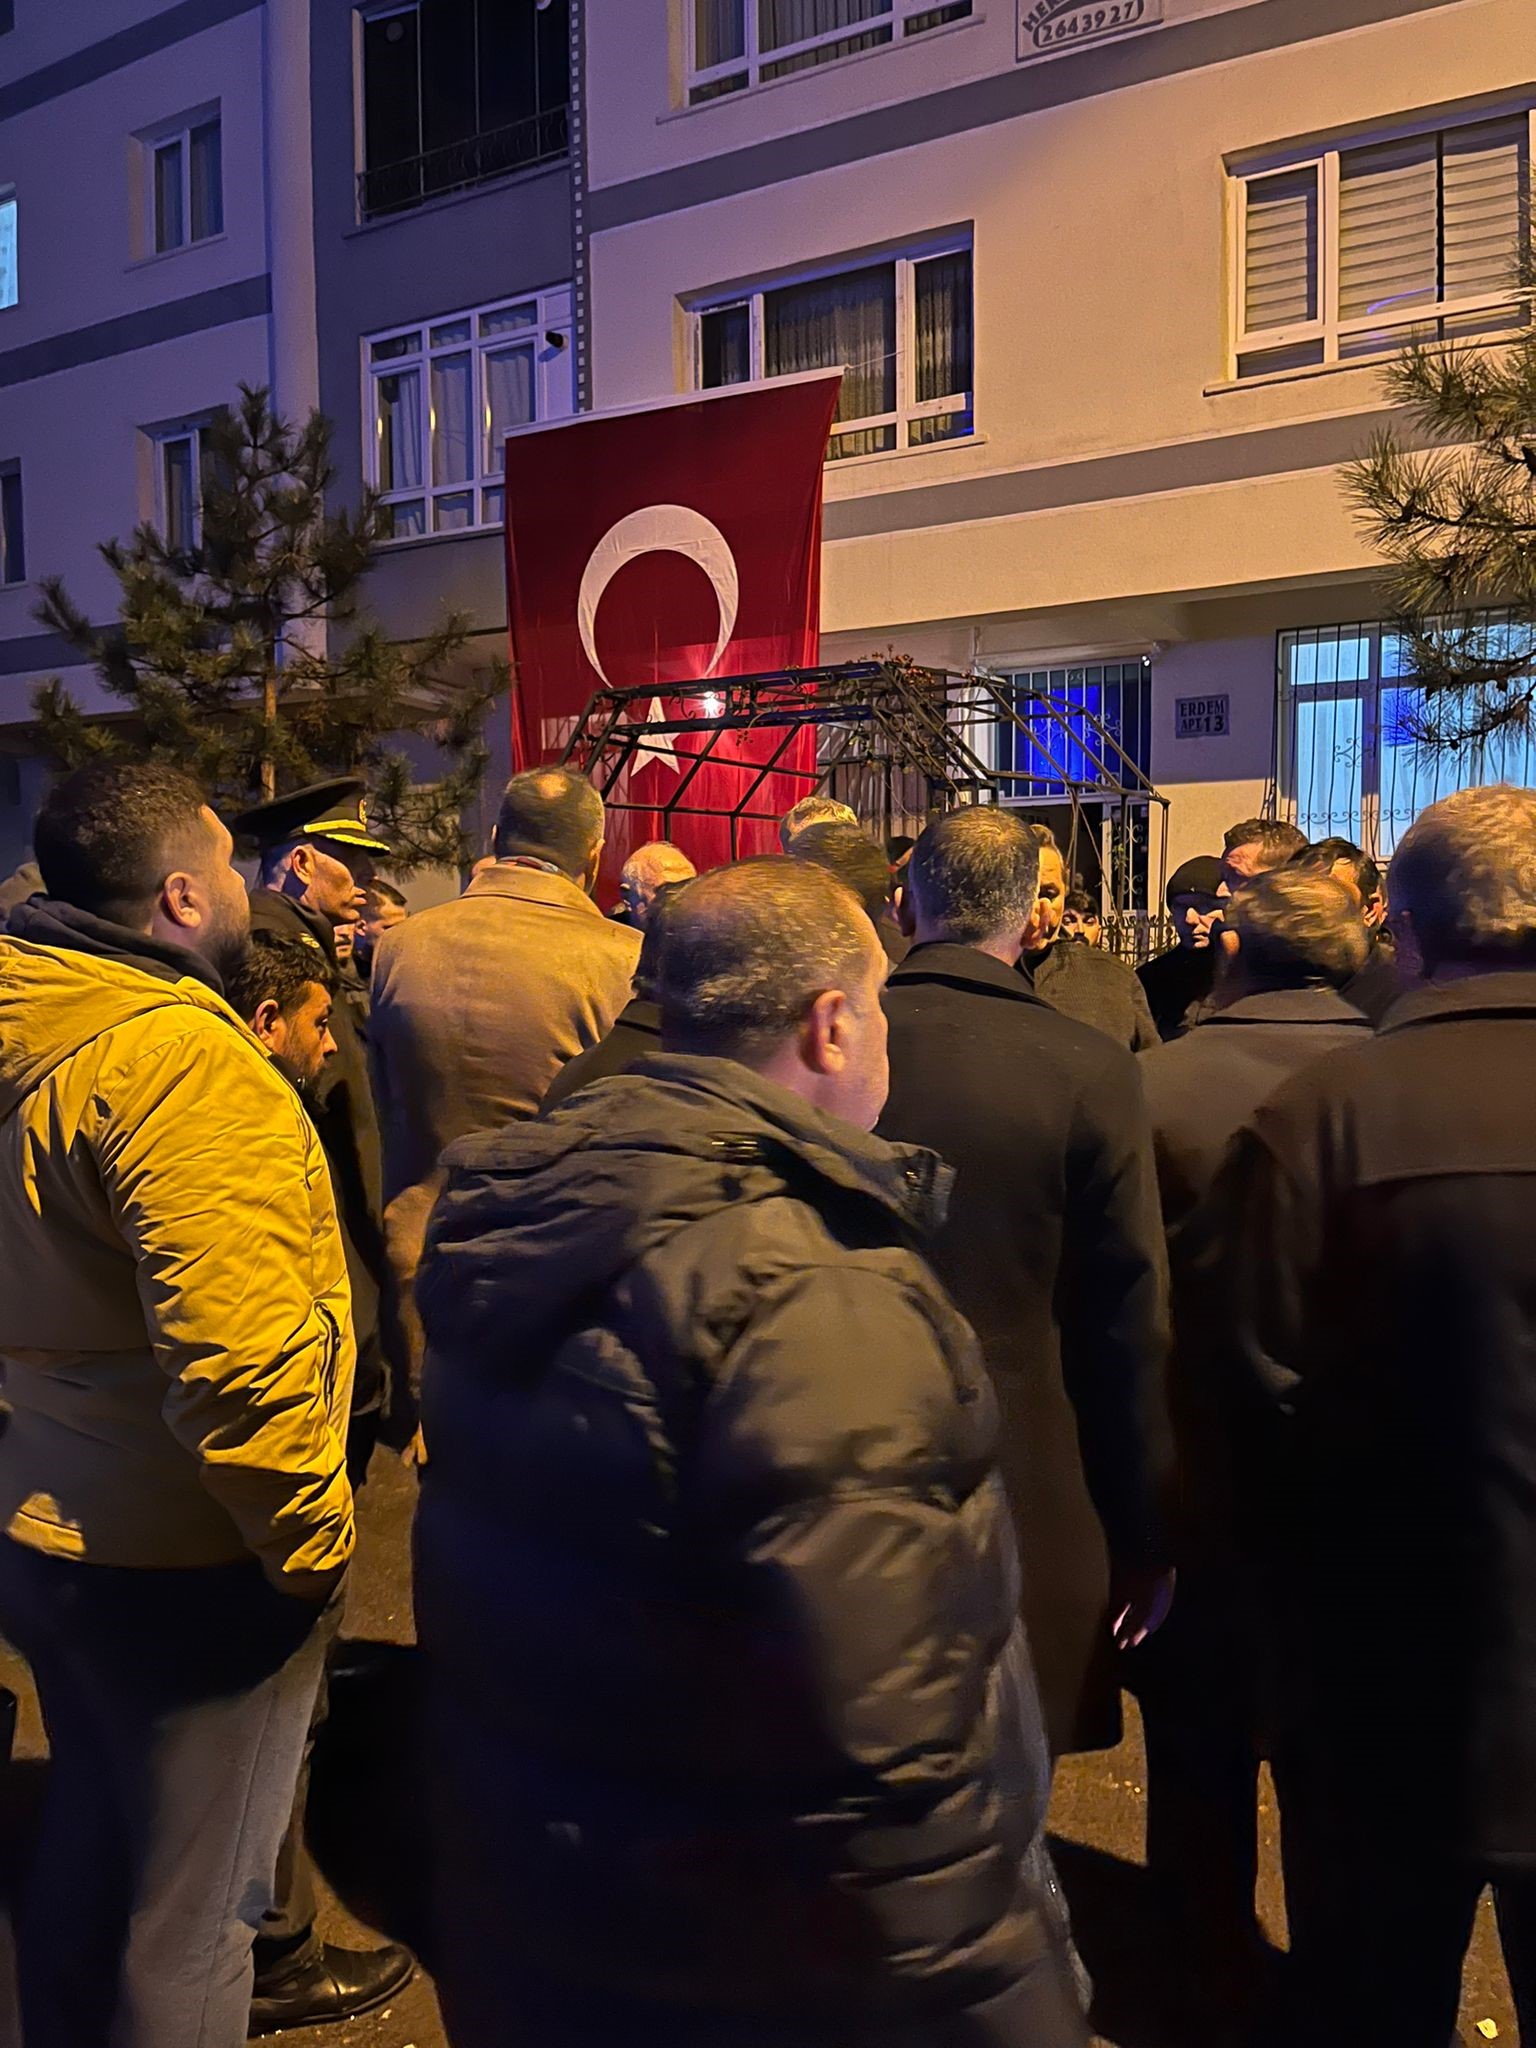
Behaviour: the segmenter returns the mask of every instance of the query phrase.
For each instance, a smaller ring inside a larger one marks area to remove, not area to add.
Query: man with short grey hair
[[[779,826],[780,843],[783,850],[789,852],[797,835],[812,825],[832,823],[858,828],[859,822],[855,813],[847,804],[825,794],[813,794],[800,800],[786,813]]]
[[[1036,837],[1009,811],[969,806],[929,825],[911,855],[906,903],[917,943],[887,985],[892,1085],[881,1133],[935,1149],[959,1170],[955,1201],[934,1246],[935,1267],[980,1335],[1002,1408],[1001,1460],[1014,1508],[1024,1569],[1023,1608],[1057,1751],[1113,1746],[1120,1734],[1120,1660],[1116,1653],[1159,1626],[1171,1592],[1159,1502],[1165,1445],[1160,1384],[1167,1340],[1165,1258],[1150,1138],[1134,1057],[1103,1034],[1050,1008],[1014,969],[1036,913],[1041,853]]]
[[[1189,2039],[1246,2040],[1266,1995],[1271,1959],[1255,1913],[1260,1738],[1256,1680],[1246,1632],[1246,1587],[1234,1568],[1224,1512],[1200,1490],[1213,1460],[1204,1452],[1208,1413],[1182,1370],[1182,1350],[1192,1345],[1209,1311],[1206,1287],[1187,1283],[1180,1251],[1184,1225],[1215,1179],[1230,1140],[1281,1082],[1311,1062],[1368,1038],[1370,1023],[1342,992],[1359,970],[1368,946],[1356,902],[1339,880],[1289,866],[1260,875],[1230,900],[1217,942],[1221,954],[1211,1010],[1185,1035],[1142,1054],[1139,1063],[1150,1112],[1171,1258],[1176,1341],[1169,1379],[1181,1479],[1176,1530],[1180,1593],[1168,1625],[1137,1659],[1132,1683],[1141,1705],[1147,1752],[1147,1863],[1169,1934],[1184,1962],[1176,1987]]]
[[[1086,2035],[1062,1941],[1050,1933],[1025,1868],[1043,1828],[1050,1771],[1017,1610],[1016,1565],[994,1457],[996,1413],[974,1340],[916,1250],[941,1215],[949,1175],[936,1158],[868,1135],[886,1094],[885,960],[857,898],[818,866],[762,858],[703,875],[668,901],[659,973],[665,1051],[579,1091],[541,1119],[454,1147],[421,1276],[429,1443],[417,1540],[417,1613],[435,1693],[441,1828],[438,1981],[457,2048],[768,2048],[1084,2048]]]
[[[1263,1585],[1281,1685],[1273,1709],[1293,1954],[1304,2003],[1295,2036],[1321,2048],[1365,2040],[1438,2048],[1453,2035],[1463,1959],[1482,1887],[1492,1882],[1524,2039],[1536,2037],[1536,1524],[1536,1090],[1536,790],[1468,789],[1428,809],[1400,842],[1392,867],[1393,918],[1406,993],[1374,1036],[1294,1076],[1252,1114],[1188,1232],[1192,1280],[1210,1296],[1201,1385],[1233,1435],[1241,1529]]]
[[[639,847],[626,859],[621,872],[620,892],[624,913],[621,921],[640,931],[645,929],[651,904],[660,888],[691,880],[698,873],[695,865],[681,849],[665,841],[654,841]]]

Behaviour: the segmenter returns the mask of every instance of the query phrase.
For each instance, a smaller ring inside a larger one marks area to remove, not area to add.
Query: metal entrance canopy
[[[1138,813],[1147,838],[1148,897],[1160,906],[1166,880],[1167,803],[1100,715],[1059,692],[1026,687],[982,671],[960,675],[900,660],[870,661],[712,678],[703,683],[606,687],[594,694],[566,743],[561,760],[586,774],[612,810],[657,812],[665,822],[693,816],[728,820],[734,854],[743,821],[778,824],[762,793],[769,777],[783,774],[802,786],[801,793],[858,794],[860,815],[879,814],[888,831],[965,802],[1024,808],[1071,808],[1068,870],[1075,866],[1080,834],[1118,828],[1126,842]],[[631,774],[655,758],[667,758],[679,773],[666,795],[644,800],[631,797]],[[703,802],[695,783],[702,767],[731,766],[738,792],[731,802]],[[747,732],[774,736],[755,763],[732,762],[719,751],[725,736]],[[785,765],[796,739],[810,729],[818,738],[814,771]],[[676,753],[671,743],[681,736],[701,741],[697,753]],[[1098,806],[1099,819],[1086,819],[1084,805]]]

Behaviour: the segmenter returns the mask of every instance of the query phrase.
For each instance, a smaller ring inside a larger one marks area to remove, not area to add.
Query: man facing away
[[[884,957],[856,899],[819,868],[773,858],[705,874],[669,905],[660,994],[667,1051],[577,1094],[543,1119],[454,1147],[421,1278],[429,1444],[418,1533],[418,1611],[437,1700],[433,1752],[443,1798],[441,1991],[457,2048],[1075,2048],[1086,2040],[1069,1973],[1021,1869],[1042,1825],[1049,1772],[1022,1635],[1008,1515],[993,1463],[995,1411],[973,1339],[921,1260],[949,1176],[932,1156],[868,1137],[885,1095]]]
[[[935,1149],[959,1171],[954,1201],[932,1248],[935,1268],[976,1330],[998,1394],[1002,1420],[1000,1458],[1015,1513],[1024,1574],[1023,1609],[1055,1750],[1112,1747],[1120,1735],[1119,1663],[1114,1652],[1155,1626],[1167,1607],[1169,1555],[1158,1502],[1167,1451],[1161,1392],[1166,1343],[1166,1266],[1150,1135],[1133,1056],[1100,1033],[1049,1008],[1014,969],[1036,914],[1040,843],[1010,812],[967,807],[930,824],[913,851],[906,898],[917,944],[889,982],[891,1089],[881,1134]]]
[[[1492,1882],[1524,2040],[1536,2026],[1536,1422],[1536,1091],[1536,791],[1489,787],[1464,791],[1426,810],[1398,845],[1390,878],[1405,994],[1376,1034],[1291,1078],[1249,1118],[1190,1233],[1212,1308],[1201,1364],[1240,1447],[1237,1497],[1276,1642],[1276,1766],[1294,1957],[1306,1996],[1293,2039],[1309,2048],[1364,2041],[1443,2048],[1454,2029],[1462,1963],[1481,1889]]]
[[[1315,1060],[1362,1041],[1371,1027],[1344,994],[1366,956],[1366,939],[1350,892],[1332,877],[1287,867],[1259,876],[1229,902],[1219,936],[1220,969],[1211,1013],[1185,1036],[1142,1055],[1139,1065],[1152,1123],[1172,1268],[1175,1338],[1170,1386],[1181,1482],[1176,1528],[1179,1593],[1167,1625],[1134,1659],[1129,1678],[1141,1704],[1147,1752],[1147,1860],[1173,1950],[1181,1959],[1182,2022],[1190,2037],[1212,2044],[1244,2041],[1268,1994],[1270,1957],[1255,1915],[1260,1718],[1247,1586],[1232,1550],[1229,1510],[1204,1492],[1223,1463],[1221,1444],[1211,1445],[1209,1412],[1179,1368],[1181,1344],[1193,1345],[1209,1308],[1204,1286],[1186,1284],[1180,1246],[1185,1225],[1215,1180],[1230,1140],[1281,1082]]]
[[[504,792],[494,836],[495,862],[475,874],[462,896],[417,914],[381,941],[373,973],[370,1050],[384,1143],[386,1233],[403,1303],[408,1304],[445,1146],[461,1137],[534,1116],[563,1064],[604,1038],[628,1000],[640,946],[639,935],[603,917],[592,899],[604,845],[605,807],[592,785],[572,771],[552,766],[513,776]],[[419,1337],[407,1308],[415,1366],[419,1368]]]
[[[84,768],[52,791],[36,824],[44,894],[15,910],[0,949],[0,1354],[12,1416],[0,1442],[0,1628],[33,1668],[52,1753],[40,1840],[16,1910],[24,2038],[39,2048],[234,2048],[246,2038],[253,1931],[268,1901],[354,1528],[344,1444],[354,1358],[342,1243],[320,1145],[295,1095],[219,992],[244,943],[248,907],[228,834],[186,779],[159,766],[102,764]]]

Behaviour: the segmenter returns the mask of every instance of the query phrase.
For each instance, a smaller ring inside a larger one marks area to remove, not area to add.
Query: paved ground
[[[369,1947],[384,1933],[409,1941],[420,1923],[421,1903],[413,1888],[421,1863],[411,1825],[410,1768],[400,1731],[409,1719],[413,1677],[407,1558],[413,1482],[382,1452],[364,1497],[363,1538],[346,1630],[355,1643],[381,1645],[370,1679],[338,1683],[333,1718],[317,1762],[312,1824],[319,1859],[336,1889],[327,1889],[322,1926],[329,1938]],[[1101,1992],[1102,2048],[1200,2048],[1198,2043],[1171,2039],[1148,2010],[1144,1991],[1154,1940],[1140,1867],[1145,1792],[1139,1736],[1134,1728],[1120,1750],[1071,1762],[1060,1771],[1053,1820],[1062,1870],[1077,1913],[1079,1939]],[[284,2035],[291,2048],[447,2048],[432,1988],[424,1974],[388,2010],[353,2024]],[[0,1646],[0,1678],[23,1696],[16,1762],[0,1808],[0,1863],[24,1835],[40,1787],[45,1747],[25,1672]],[[1462,2024],[1465,2042],[1516,2041],[1512,2011],[1486,1901],[1466,1977]],[[1273,1807],[1264,1810],[1265,1860],[1260,1899],[1268,1928],[1283,1940]],[[18,2034],[9,2000],[7,1957],[0,1947],[0,2048],[17,2048]]]

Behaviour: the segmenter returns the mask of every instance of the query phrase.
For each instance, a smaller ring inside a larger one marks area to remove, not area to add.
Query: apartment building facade
[[[271,387],[280,406],[298,411],[313,400],[315,385],[314,247],[309,206],[308,0],[96,0],[87,8],[18,0],[0,15],[0,667],[0,866],[6,871],[24,849],[43,774],[24,736],[34,685],[61,673],[83,706],[104,708],[92,673],[34,620],[40,577],[60,573],[92,619],[114,617],[116,586],[96,546],[149,517],[173,534],[195,530],[200,424],[244,382]]]
[[[1416,809],[1457,780],[1536,772],[1519,746],[1486,763],[1433,761],[1415,744],[1372,560],[1340,489],[1339,469],[1388,417],[1380,366],[1411,330],[1496,342],[1523,317],[1510,283],[1528,204],[1536,48],[1528,0],[587,0],[585,266],[590,278],[592,403],[604,407],[842,361],[849,368],[826,476],[823,645],[827,659],[897,649],[954,670],[980,665],[1101,713],[1170,801],[1170,861],[1214,848],[1224,825],[1273,797],[1312,832],[1342,831],[1387,851]]]

